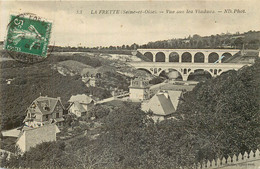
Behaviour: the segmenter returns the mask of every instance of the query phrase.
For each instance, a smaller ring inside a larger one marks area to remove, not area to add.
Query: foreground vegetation
[[[23,156],[13,157],[9,161],[2,164],[9,167],[20,167],[42,168],[51,167],[66,168],[70,167],[83,168],[178,168],[181,166],[191,168],[191,165],[204,159],[211,159],[241,152],[248,150],[259,148],[260,138],[260,63],[259,58],[254,65],[249,67],[245,67],[238,71],[230,71],[216,78],[198,84],[192,91],[187,93],[184,97],[184,101],[179,107],[175,115],[180,120],[166,120],[159,123],[155,123],[147,117],[145,113],[140,110],[140,105],[126,102],[108,104],[96,107],[92,114],[102,126],[99,133],[99,136],[94,139],[87,135],[80,138],[76,138],[70,142],[64,141],[60,141],[41,144],[27,152]],[[88,118],[83,118],[82,121],[88,121]]]

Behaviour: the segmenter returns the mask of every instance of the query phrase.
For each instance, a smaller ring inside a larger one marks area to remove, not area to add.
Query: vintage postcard
[[[176,169],[218,169],[260,169],[260,9],[260,0],[228,0],[212,1],[208,0],[140,1],[0,1],[0,116],[1,120],[0,149],[0,168],[62,168],[161,169],[167,168]]]

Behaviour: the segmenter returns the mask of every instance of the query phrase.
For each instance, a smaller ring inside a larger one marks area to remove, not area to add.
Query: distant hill
[[[95,70],[95,68],[93,68],[93,67],[77,61],[71,60],[65,60],[67,61],[62,61],[57,63],[54,67],[58,70],[58,72],[64,75],[81,75],[81,73],[84,69],[88,69]]]
[[[224,33],[215,35],[207,36],[201,36],[196,34],[192,36],[185,38],[162,40],[148,43],[143,45],[140,45],[139,48],[192,48],[224,48],[229,48],[242,49],[244,45],[245,50],[246,49],[259,49],[260,47],[260,31],[247,31],[249,32],[241,33],[238,32],[234,34],[228,33]]]

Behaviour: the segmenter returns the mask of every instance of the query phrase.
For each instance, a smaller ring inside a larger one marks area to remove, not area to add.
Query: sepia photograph
[[[260,169],[260,0],[192,0],[154,1],[150,0],[140,1],[100,1],[54,0],[44,1],[0,0],[0,158],[0,168],[61,169],[79,168],[94,169]]]

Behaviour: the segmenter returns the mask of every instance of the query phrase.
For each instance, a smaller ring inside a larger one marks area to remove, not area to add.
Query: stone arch
[[[223,57],[221,60],[221,61],[223,63],[230,59],[233,56],[231,53],[227,52],[226,53],[223,53],[221,57]],[[224,56],[224,57],[223,56]]]
[[[170,74],[171,71],[175,71],[179,74],[178,75],[177,79],[180,78],[183,80],[183,77],[181,71],[176,69],[171,68],[169,69],[168,69]],[[158,71],[159,77],[161,73],[166,71],[167,69],[162,69],[159,73]]]
[[[179,62],[179,54],[176,52],[171,52],[169,55],[169,62]]]
[[[211,52],[213,53],[210,53],[208,59],[208,63],[213,63],[219,59],[219,55],[215,52]]]
[[[213,77],[214,73],[213,70],[215,69],[210,69],[209,71]]]
[[[184,68],[183,70],[183,74],[188,74],[188,69]]]
[[[218,74],[218,70],[216,69],[215,70],[214,68],[213,73],[215,76]]]
[[[192,62],[192,57],[191,53],[187,52],[184,52],[181,57],[183,58],[181,59],[183,63],[184,62]]]
[[[166,58],[164,53],[162,52],[158,52],[157,54],[156,52],[155,58],[155,62],[165,62],[165,60]]]
[[[209,79],[213,77],[212,73],[209,71],[205,69],[195,69],[194,71],[189,73],[188,76],[187,81],[190,80],[199,80],[197,81]]]
[[[144,55],[150,62],[153,62],[153,54],[150,52],[145,52]]]
[[[194,62],[197,63],[204,63],[205,57],[205,55],[201,52],[197,52],[194,56]]]
[[[153,69],[153,74],[157,74],[158,73],[158,69],[156,68]]]
[[[160,69],[160,71],[158,71],[158,75],[160,76],[160,74],[164,71],[166,71],[166,69]]]
[[[136,70],[142,70],[150,74],[153,74],[153,71],[150,70],[145,68],[139,68]]]

